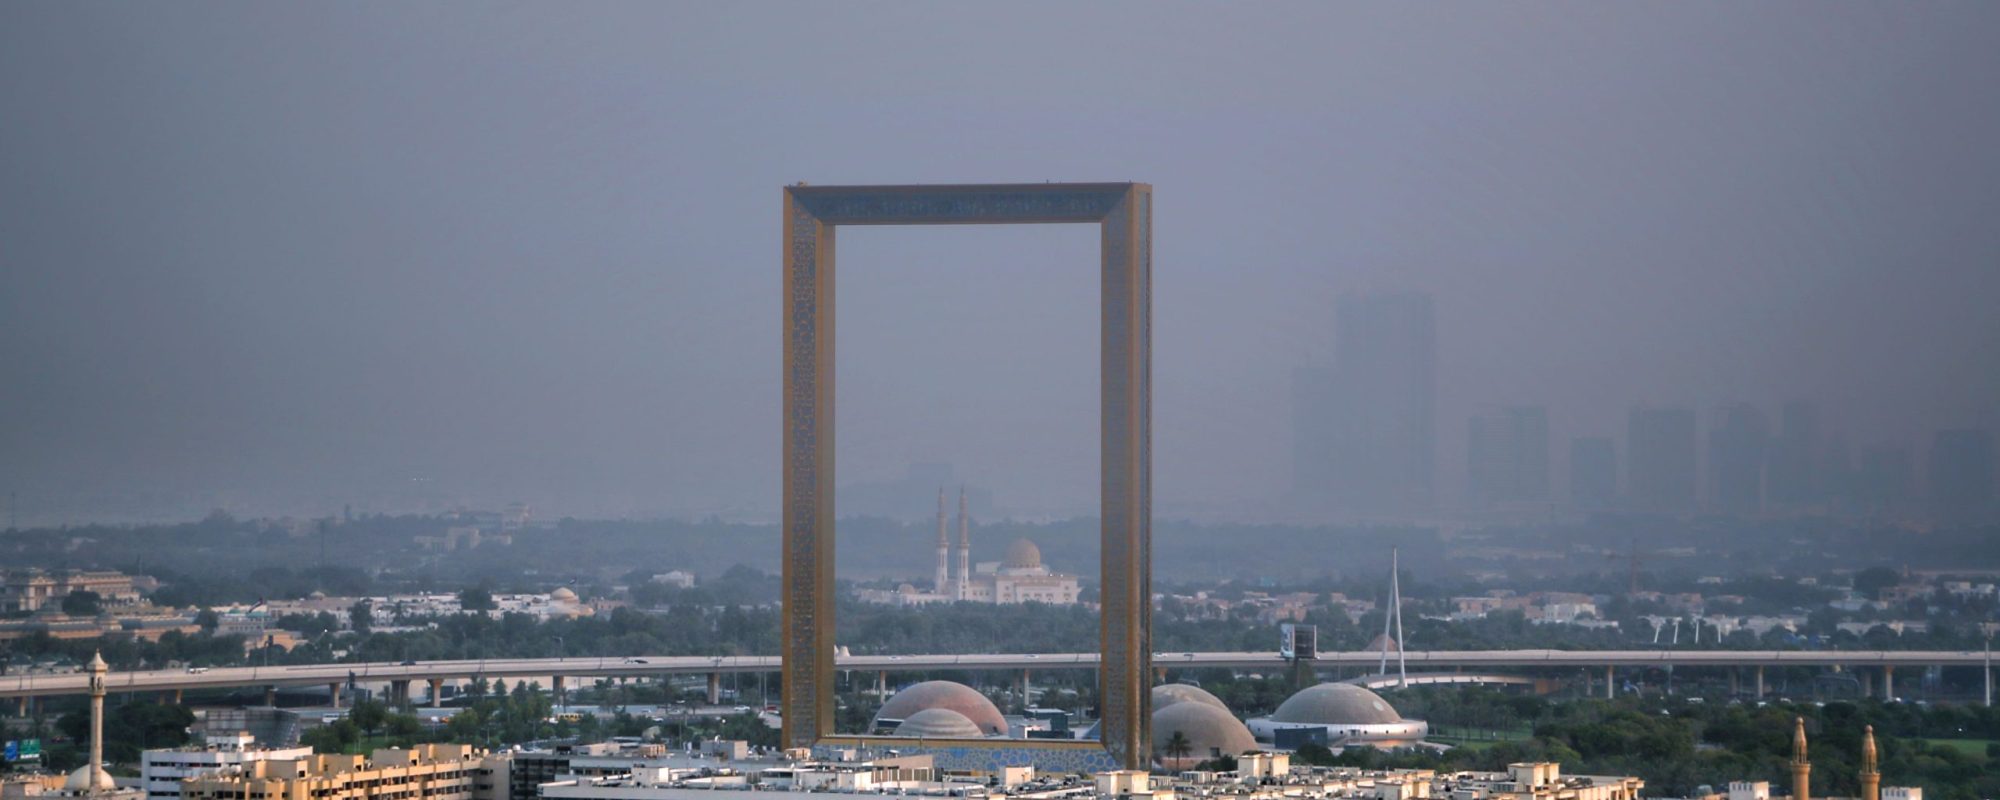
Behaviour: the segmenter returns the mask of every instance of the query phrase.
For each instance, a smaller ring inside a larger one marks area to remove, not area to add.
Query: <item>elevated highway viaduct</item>
[[[337,702],[339,687],[351,682],[389,685],[392,696],[407,700],[411,683],[429,683],[433,700],[444,682],[479,678],[516,680],[549,678],[559,690],[565,678],[585,679],[705,674],[713,691],[721,674],[773,672],[781,669],[778,656],[635,656],[631,657],[519,659],[359,663],[112,672],[107,681],[110,692],[163,693],[173,697],[190,690],[332,686]],[[1562,650],[1410,651],[1400,655],[1409,670],[1431,673],[1464,670],[1575,668],[1605,670],[1607,693],[1616,670],[1673,667],[1727,667],[1753,670],[1758,694],[1762,693],[1765,667],[1838,667],[1882,676],[1881,695],[1893,698],[1895,670],[1939,666],[1983,669],[1990,704],[1992,679],[1991,654],[1979,651],[1879,651],[1657,650]],[[839,670],[876,673],[963,670],[1029,671],[1095,669],[1099,656],[1094,653],[1048,653],[1044,654],[871,655],[840,656],[836,661]],[[1152,656],[1155,669],[1225,668],[1248,671],[1278,671],[1288,666],[1275,652],[1161,652]],[[0,675],[0,699],[85,694],[86,674]],[[1379,651],[1321,652],[1314,664],[1319,668],[1367,668],[1380,664]]]

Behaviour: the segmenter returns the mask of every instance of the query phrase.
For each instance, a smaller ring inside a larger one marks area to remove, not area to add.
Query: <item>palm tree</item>
[[[1171,735],[1162,745],[1164,754],[1173,759],[1177,760],[1185,759],[1192,751],[1192,744],[1182,731],[1176,730]]]

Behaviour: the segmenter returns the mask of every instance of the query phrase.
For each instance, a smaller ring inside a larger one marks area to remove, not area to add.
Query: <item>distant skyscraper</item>
[[[1813,477],[1816,496],[1826,508],[1833,510],[1852,511],[1856,500],[1857,472],[1844,435],[1833,433],[1826,436],[1816,459]]]
[[[1710,484],[1709,505],[1715,511],[1732,514],[1757,514],[1762,508],[1769,430],[1769,425],[1762,411],[1746,402],[1722,405],[1716,409],[1710,426],[1708,456]]]
[[[1862,509],[1877,513],[1896,510],[1905,506],[1910,498],[1914,471],[1909,449],[1899,445],[1878,445],[1865,448],[1862,452],[1856,482],[1856,500]]]
[[[1940,431],[1935,434],[1930,453],[1928,478],[1931,494],[1940,512],[1948,519],[1959,521],[1981,518],[1992,511],[1995,494],[1995,448],[1992,434],[1983,430],[1962,429]]]
[[[1774,504],[1791,506],[1808,505],[1817,501],[1815,471],[1820,434],[1817,409],[1813,404],[1803,401],[1790,401],[1782,406],[1779,432],[1771,447],[1768,477],[1768,497]]]
[[[1471,417],[1468,422],[1467,463],[1467,501],[1473,507],[1547,502],[1549,498],[1548,422],[1545,407],[1510,407]]]
[[[1692,409],[1639,407],[1632,410],[1628,419],[1627,454],[1627,479],[1630,499],[1636,508],[1659,513],[1682,513],[1695,508],[1697,493],[1697,450],[1696,415]]]
[[[1296,368],[1292,379],[1294,490],[1301,500],[1316,505],[1330,500],[1337,481],[1335,449],[1338,445],[1341,426],[1335,424],[1339,402],[1337,375],[1332,367],[1313,366]]]
[[[1351,511],[1380,513],[1429,509],[1434,499],[1435,322],[1431,298],[1418,293],[1342,297],[1336,304],[1336,344],[1333,368],[1303,368],[1294,375],[1295,485],[1303,501]]]
[[[1603,509],[1612,505],[1617,497],[1618,475],[1615,444],[1610,437],[1579,437],[1571,440],[1569,465],[1570,477],[1570,499],[1577,507],[1587,509]]]

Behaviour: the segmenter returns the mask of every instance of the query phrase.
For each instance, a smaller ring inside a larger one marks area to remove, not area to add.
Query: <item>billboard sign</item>
[[[1290,623],[1282,623],[1281,628],[1281,639],[1279,651],[1281,657],[1288,660],[1316,660],[1316,626]]]

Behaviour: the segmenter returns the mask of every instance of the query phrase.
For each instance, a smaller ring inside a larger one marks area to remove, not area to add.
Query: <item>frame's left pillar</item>
[[[783,479],[783,615],[785,619],[782,737],[785,747],[807,747],[833,730],[834,698],[828,688],[834,671],[834,546],[834,368],[835,300],[834,226],[819,221],[787,188],[784,202]]]

